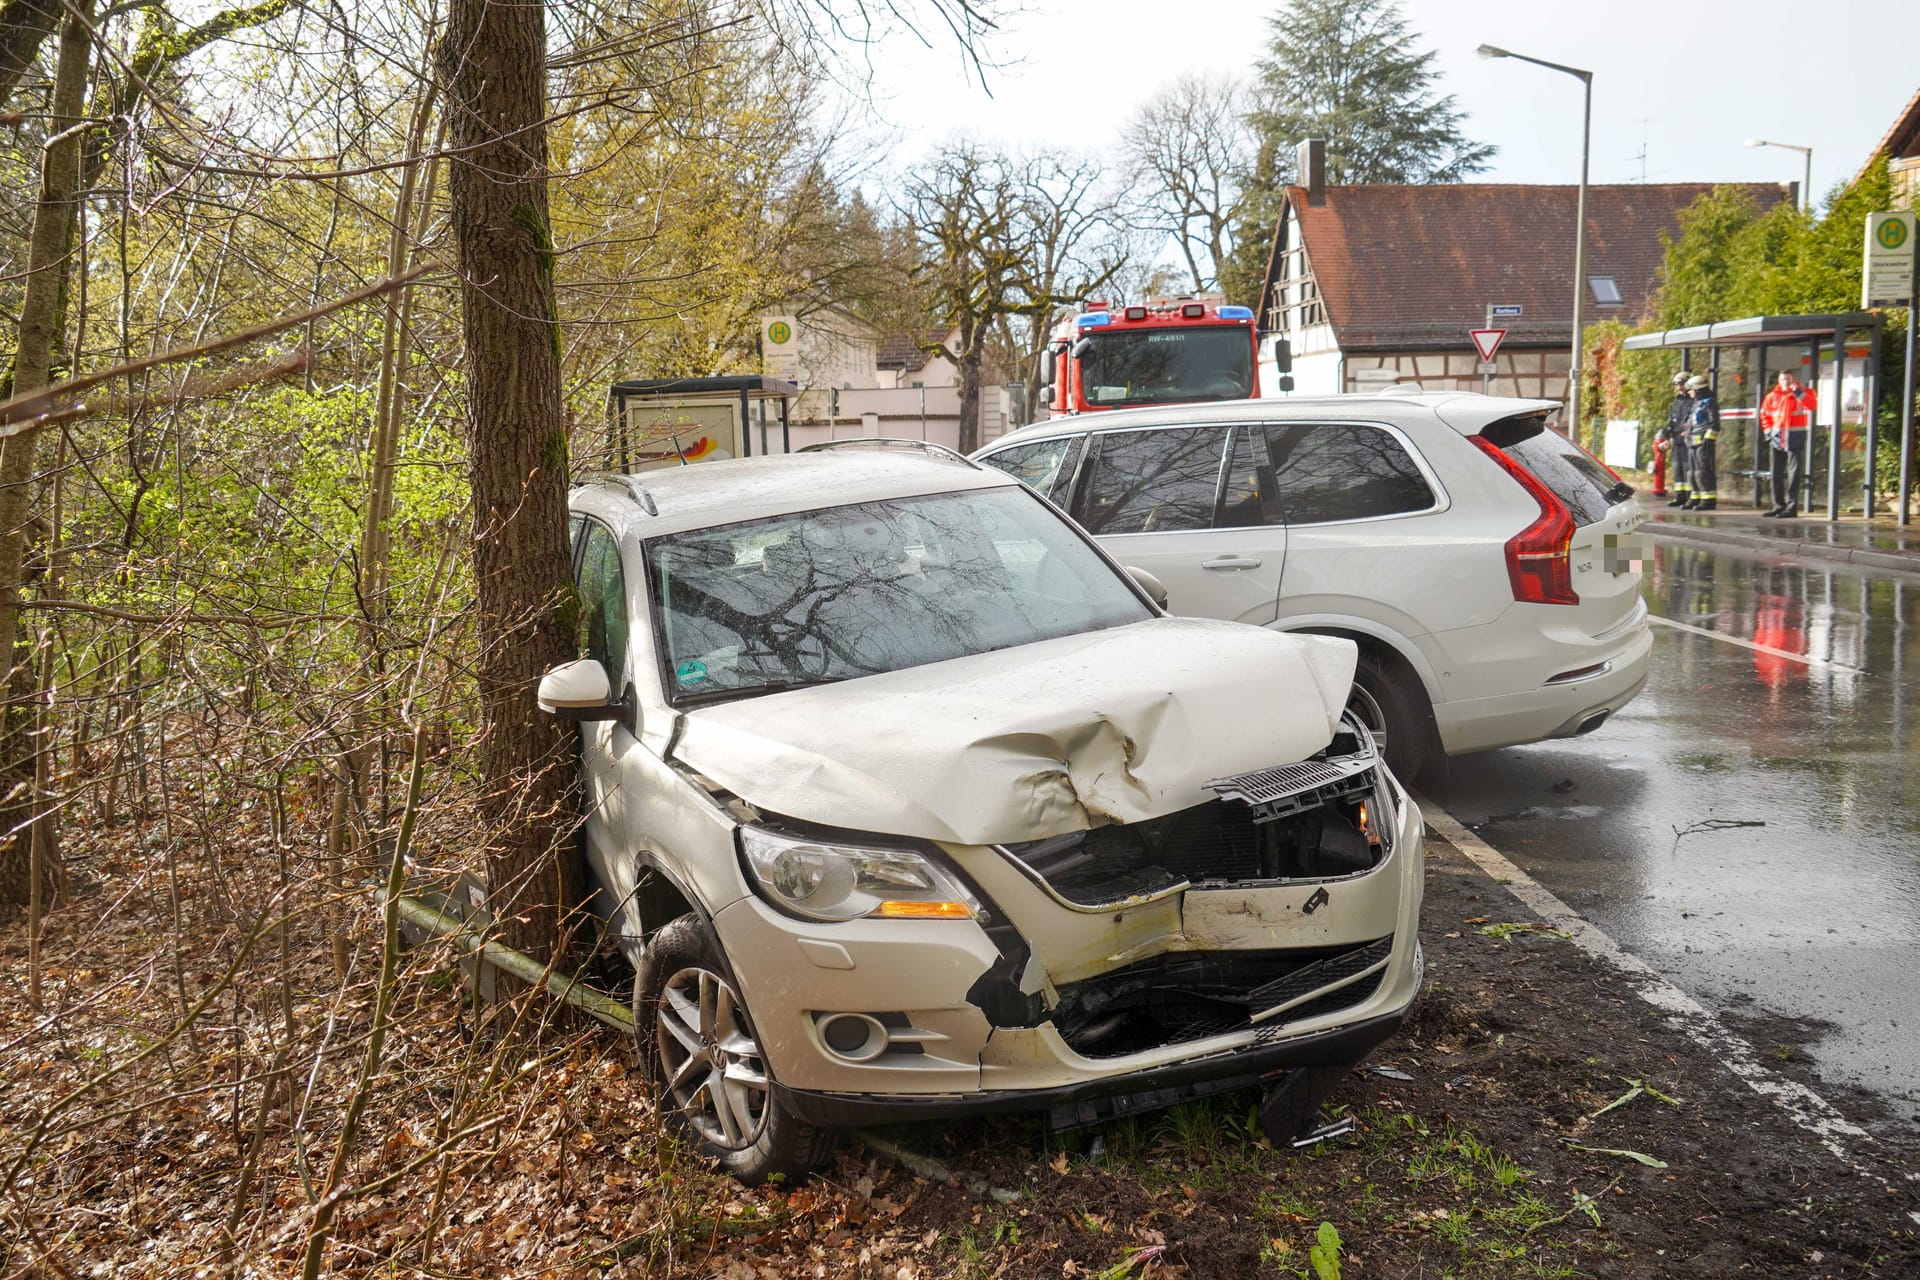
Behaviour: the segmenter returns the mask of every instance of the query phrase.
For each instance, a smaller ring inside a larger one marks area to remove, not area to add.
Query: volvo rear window
[[[1566,504],[1578,526],[1587,526],[1606,518],[1612,507],[1634,495],[1633,487],[1617,479],[1583,450],[1533,416],[1503,420],[1485,429],[1481,434],[1526,468]]]

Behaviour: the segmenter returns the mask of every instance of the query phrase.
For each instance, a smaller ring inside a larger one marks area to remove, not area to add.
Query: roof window
[[[1623,304],[1623,299],[1615,278],[1609,275],[1589,275],[1588,280],[1589,287],[1597,304],[1603,306],[1618,306]]]

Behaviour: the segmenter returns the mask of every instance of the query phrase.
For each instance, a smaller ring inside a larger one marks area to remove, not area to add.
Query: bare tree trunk
[[[976,350],[962,356],[958,364],[959,386],[959,411],[958,448],[961,453],[969,454],[979,446],[981,394],[981,353]]]
[[[0,442],[0,662],[7,665],[5,712],[0,712],[0,918],[28,905],[35,873],[42,877],[41,891],[53,894],[61,874],[52,832],[42,832],[42,858],[33,857],[33,828],[54,821],[52,813],[40,813],[36,802],[33,686],[36,674],[31,652],[20,654],[20,608],[29,536],[29,495],[36,478],[39,431]],[[51,379],[54,351],[62,322],[78,194],[83,121],[91,51],[92,0],[77,0],[62,27],[50,112],[48,140],[43,150],[40,194],[33,221],[12,391],[17,395],[45,387]]]
[[[958,320],[958,349],[952,353],[959,379],[959,401],[958,448],[961,453],[970,454],[980,443],[981,368],[987,336],[985,324],[977,317],[963,314]]]
[[[567,836],[572,752],[557,720],[538,711],[534,689],[543,671],[571,656],[571,588],[566,525],[567,460],[547,183],[544,5],[483,0],[453,0],[440,50],[451,151],[450,216],[461,280],[467,387],[466,427],[472,497],[478,684],[484,724],[479,753],[492,908],[509,944],[540,957],[552,955],[571,896]]]
[[[401,384],[408,359],[413,290],[409,285],[386,295],[383,307],[381,351],[373,426],[368,443],[369,483],[360,544],[359,592],[367,665],[347,748],[340,759],[351,795],[365,798],[368,825],[384,831],[389,814],[389,736],[393,719],[388,686],[390,552],[390,531],[402,404]],[[418,240],[413,223],[416,192],[423,164],[428,170],[426,201],[422,202],[423,216],[432,202],[432,181],[439,162],[420,159],[439,90],[429,81],[421,86],[407,138],[408,162],[403,166],[392,216],[386,274],[397,279],[411,269]],[[355,868],[343,861],[338,869],[350,879]],[[379,785],[375,787],[374,766],[379,763]]]
[[[19,83],[33,63],[46,36],[51,33],[61,9],[57,0],[6,0],[0,7],[0,107],[7,105]]]

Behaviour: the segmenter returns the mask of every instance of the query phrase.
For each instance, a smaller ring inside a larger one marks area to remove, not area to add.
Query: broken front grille
[[[1365,827],[1361,800],[1348,794],[1272,820],[1262,820],[1256,807],[1225,798],[1144,822],[1102,827],[1034,842],[1004,846],[1006,852],[1066,904],[1084,910],[1108,910],[1193,885],[1216,885],[1341,877],[1369,870],[1385,855],[1381,846]],[[1372,773],[1361,779],[1365,792]]]
[[[1271,822],[1324,805],[1363,797],[1374,788],[1377,756],[1370,736],[1353,720],[1343,716],[1341,728],[1325,751],[1310,760],[1211,781],[1205,785],[1225,799],[1239,802],[1251,809],[1257,822]]]
[[[1114,1057],[1258,1027],[1262,1043],[1280,1037],[1294,1023],[1361,1004],[1377,991],[1394,941],[1389,937],[1349,948],[1168,954],[1062,988],[1053,1019],[1064,1041],[1080,1055],[1095,1058]],[[1268,1017],[1268,1010],[1301,997],[1312,997]]]
[[[1295,879],[1331,879],[1367,871],[1384,857],[1384,848],[1370,822],[1366,806],[1378,782],[1377,758],[1365,733],[1347,721],[1326,750],[1312,760],[1208,782],[1220,798],[1175,813],[1137,823],[1113,825],[1003,847],[1012,858],[1065,904],[1088,912],[1113,909],[1196,885],[1224,885]]]

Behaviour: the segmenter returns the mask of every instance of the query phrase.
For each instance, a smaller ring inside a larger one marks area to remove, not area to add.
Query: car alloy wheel
[[[1373,653],[1363,650],[1358,658],[1347,708],[1372,735],[1377,752],[1396,776],[1409,785],[1422,774],[1429,760],[1431,739],[1424,691],[1417,692]]]
[[[1370,734],[1376,751],[1382,758],[1386,758],[1390,732],[1385,715],[1377,699],[1363,685],[1356,681],[1351,690],[1347,709]]]
[[[783,1105],[748,1010],[730,975],[720,947],[705,922],[690,914],[671,921],[651,936],[636,979],[634,1001],[635,1029],[642,1060],[657,1089],[658,1107],[664,1121],[688,1134],[729,1173],[751,1186],[773,1177],[799,1178],[825,1161],[832,1151],[833,1133],[804,1123]]]
[[[764,1061],[738,996],[723,976],[697,965],[689,965],[668,976],[657,1006],[655,1031],[666,1097],[703,1141],[716,1148],[738,1152],[757,1143],[769,1119],[769,1081]]]

